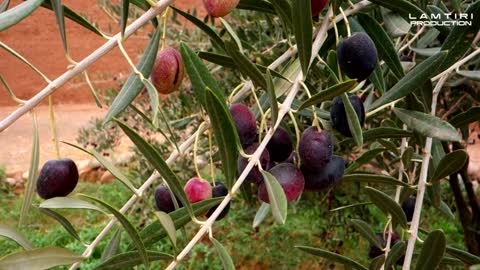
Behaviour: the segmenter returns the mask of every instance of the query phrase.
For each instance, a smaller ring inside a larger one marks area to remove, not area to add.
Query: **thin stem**
[[[454,64],[444,71],[433,78],[432,77],[432,81],[435,81],[440,79],[451,72],[455,70],[456,68],[461,66],[477,55],[480,54],[480,47],[473,52],[459,61]]]
[[[422,161],[422,165],[419,179],[418,184],[417,193],[414,212],[410,228],[409,230],[410,234],[405,255],[405,258],[402,270],[406,270],[410,269],[411,262],[415,245],[416,240],[418,235],[418,230],[424,195],[427,184],[427,177],[430,158],[431,155],[432,139],[431,137],[427,137]],[[431,114],[435,115],[436,111],[437,101],[438,96],[441,89],[448,77],[450,73],[446,73],[440,80],[437,84],[433,92],[431,110]]]
[[[59,146],[57,133],[55,121],[54,110],[53,97],[51,94],[48,98],[49,106],[49,121],[51,132],[52,138],[52,142],[54,146],[55,152],[57,159],[60,159],[61,157],[59,149]]]
[[[256,92],[254,87],[251,88],[251,93],[254,98],[256,104],[259,110],[261,117],[264,118],[265,113],[264,113],[260,102],[259,101],[258,96],[257,98]]]
[[[215,186],[215,176],[214,169],[213,154],[213,150],[212,133],[212,129],[208,129],[208,133],[209,149],[209,157],[210,169],[210,173],[212,180],[212,181]]]
[[[311,108],[312,109],[313,121],[312,125],[316,127],[318,131],[321,131],[321,129],[320,125],[316,111],[315,105],[312,105]],[[304,82],[300,82],[300,83],[305,91],[309,99],[310,97],[311,99],[311,94],[308,88]]]
[[[347,32],[347,36],[349,37],[351,36],[351,32],[350,25],[348,19],[343,10],[340,6],[339,9],[344,20],[346,26]]]
[[[0,74],[0,80],[4,85],[7,91],[10,95],[13,100],[14,101],[19,104],[25,104],[26,101],[18,98],[13,91],[9,86],[5,79],[4,81],[3,75],[2,77]]]
[[[405,49],[409,48],[412,43],[426,30],[426,28],[424,25],[407,43],[402,47],[399,49],[399,53],[403,52]]]
[[[76,65],[51,82],[43,89],[30,99],[21,107],[16,110],[0,122],[0,132],[4,130],[29,111],[40,103],[64,84],[72,78],[84,71],[91,65],[118,45],[117,40],[122,40],[121,33],[117,33],[113,38],[109,40],[88,56],[81,61]],[[161,12],[175,0],[161,0],[153,7],[147,11],[141,16],[127,27],[125,31],[125,38],[131,36],[134,32],[147,23]]]
[[[168,17],[169,7],[167,7],[164,12],[162,16],[163,30],[161,41],[161,49],[162,51],[165,47],[166,45],[166,41],[167,23]]]
[[[202,179],[198,166],[198,154],[197,156],[198,148],[199,138],[201,134],[200,132],[197,132],[195,138],[193,153],[194,159],[194,164],[196,173],[198,178],[201,179]],[[202,122],[199,127],[198,130],[202,130],[203,126],[205,126],[206,122]]]

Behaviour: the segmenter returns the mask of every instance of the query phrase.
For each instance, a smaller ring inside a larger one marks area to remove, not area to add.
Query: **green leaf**
[[[54,219],[58,222],[59,222],[62,227],[74,238],[79,241],[81,241],[81,240],[78,234],[71,223],[63,216],[57,212],[54,211],[49,209],[45,208],[36,207],[37,210],[46,215]]]
[[[351,103],[347,93],[343,93],[341,97],[344,104],[345,110],[346,112],[348,125],[354,140],[358,147],[363,145],[363,139],[362,128],[357,114]]]
[[[412,26],[403,17],[397,13],[384,8],[381,8],[381,12],[383,19],[384,25],[389,35],[393,38],[395,38],[402,37],[408,33]]]
[[[64,16],[76,23],[80,25],[94,33],[102,37],[103,37],[103,35],[99,29],[89,22],[83,17],[77,13],[75,12],[67,6],[66,5],[62,5],[63,9],[63,12]],[[53,11],[53,8],[50,2],[51,1],[43,1],[42,6],[43,7],[49,9]]]
[[[308,76],[307,75],[310,64],[312,50],[313,28],[313,24],[311,14],[311,0],[294,0],[293,3],[294,8],[292,10],[293,30],[298,50],[298,57],[299,57],[304,77]]]
[[[358,13],[358,18],[359,22],[368,34],[372,39],[377,49],[379,54],[379,58],[384,60],[396,77],[400,79],[404,76],[404,72],[400,62],[399,58],[392,41],[377,21],[368,15],[363,13]]]
[[[394,108],[393,110],[396,116],[404,123],[410,128],[414,130],[427,137],[436,138],[445,141],[461,141],[461,136],[453,126],[447,122],[435,116],[416,111],[411,111],[399,108]]]
[[[121,17],[121,22],[120,20],[121,26],[120,24],[121,30],[121,35],[123,38],[125,34],[125,30],[128,23],[129,7],[130,1],[128,0],[122,0]]]
[[[1,13],[8,9],[8,8],[10,1],[11,0],[3,0],[1,4],[0,5],[0,13]]]
[[[455,72],[459,75],[472,80],[479,81],[480,81],[480,71],[462,70],[458,70]]]
[[[333,261],[353,268],[354,269],[367,270],[369,269],[359,263],[349,258],[336,253],[331,252],[329,251],[311,247],[305,246],[296,246],[294,247],[298,248],[303,251],[311,254],[325,258],[325,259]]]
[[[142,258],[138,256],[140,255],[138,251],[130,251],[128,252],[122,253],[114,256],[108,259],[94,268],[97,270],[107,270],[128,269],[132,269],[132,267],[142,264]],[[146,251],[147,257],[150,262],[162,260],[172,260],[174,257],[168,254],[154,251]]]
[[[422,85],[431,78],[435,71],[445,58],[448,52],[441,52],[430,57],[419,64],[408,73],[399,81],[388,91],[372,104],[371,109],[374,109],[389,103],[406,96]]]
[[[468,252],[463,250],[448,246],[446,248],[446,252],[452,256],[460,260],[466,264],[471,265],[480,264],[480,257],[479,257]]]
[[[20,252],[12,253],[0,258],[0,269],[5,270],[16,270],[20,269],[39,270],[47,269],[58,266],[72,264],[86,259],[80,255],[63,248],[55,247],[46,247]]]
[[[409,15],[417,17],[420,17],[423,13],[423,11],[418,7],[414,4],[409,2],[410,1],[402,0],[391,1],[389,0],[372,0],[371,2],[382,6],[399,13],[403,16],[408,18]]]
[[[228,40],[225,44],[225,48],[228,54],[232,59],[241,73],[245,76],[249,77],[253,81],[256,86],[266,89],[267,87],[265,79],[263,75],[260,71],[256,66],[256,65],[251,62],[250,59],[240,52],[234,43]]]
[[[225,175],[225,180],[226,184],[229,189],[233,186],[237,171],[238,148],[240,145],[240,140],[234,124],[231,115],[227,109],[225,104],[214,92],[207,88],[206,91],[206,104],[205,108],[209,116],[210,122],[214,132],[214,136],[218,146],[221,158],[223,170]]]
[[[316,105],[328,100],[330,100],[333,98],[350,90],[356,85],[356,81],[354,80],[349,80],[342,82],[328,88],[319,92],[301,104],[297,111],[299,111],[313,105]]]
[[[377,175],[373,174],[349,174],[343,176],[342,181],[344,183],[354,182],[373,183],[378,183],[394,185],[398,185],[406,187],[410,187],[407,183],[399,181],[395,178],[390,176]]]
[[[116,255],[118,252],[121,240],[121,236],[122,232],[119,227],[115,232],[113,236],[104,249],[101,256],[100,261],[102,263]]]
[[[282,20],[283,24],[286,28],[291,28],[292,24],[292,8],[290,2],[287,0],[270,0],[270,1],[276,12]]]
[[[456,218],[452,211],[449,207],[445,202],[441,201],[440,204],[436,209],[441,213],[447,218],[453,221]]]
[[[172,191],[178,198],[187,209],[192,217],[194,217],[192,208],[178,177],[172,170],[153,146],[147,142],[144,138],[132,129],[120,121],[116,121],[125,133],[149,162],[160,174],[168,184],[168,185]]]
[[[65,22],[64,18],[63,7],[61,1],[62,0],[50,0],[51,4],[52,4],[53,10],[56,16],[56,19],[59,29],[62,40],[63,45],[65,52],[69,53],[68,52],[67,40],[66,36],[65,27]]]
[[[240,1],[236,8],[239,9],[251,10],[260,12],[265,13],[275,14],[275,12],[274,8],[271,3],[268,2],[264,0],[240,0]]]
[[[106,169],[117,179],[123,183],[130,190],[137,195],[138,195],[137,189],[136,189],[128,178],[128,177],[123,174],[116,166],[109,161],[103,157],[104,156],[93,149],[89,151],[77,145],[66,142],[62,142],[68,145],[76,148],[92,156]]]
[[[269,96],[270,99],[269,99],[271,111],[271,118],[272,126],[274,126],[277,121],[279,109],[278,108],[278,104],[277,99],[275,93],[275,87],[271,74],[270,69],[267,69],[267,70],[265,78],[267,85],[267,92]]]
[[[429,57],[434,55],[440,52],[441,50],[441,48],[440,47],[424,48],[420,48],[410,47],[411,50],[417,54],[421,56],[425,56]]]
[[[268,204],[264,202],[263,201],[261,205],[258,209],[256,213],[253,221],[252,228],[255,228],[259,226],[264,220],[270,211],[271,209],[270,204]]]
[[[182,57],[184,61],[186,71],[192,83],[193,90],[196,97],[199,101],[204,107],[206,106],[205,95],[205,89],[208,87],[223,99],[224,98],[223,93],[220,87],[217,82],[210,73],[208,69],[199,57],[195,53],[192,49],[189,48],[186,44],[182,43],[181,46],[181,51]]]
[[[119,93],[114,100],[107,114],[104,119],[104,124],[109,121],[123,111],[131,103],[144,87],[143,83],[139,76],[132,71]],[[149,44],[145,50],[137,66],[136,67],[139,72],[142,73],[145,78],[148,78],[152,70],[157,53],[159,41],[160,37],[161,27],[158,27],[154,33]]]
[[[383,254],[381,255],[376,257],[372,259],[372,260],[369,266],[369,270],[379,270],[383,269],[383,267],[385,260],[385,254]]]
[[[369,77],[370,80],[374,85],[377,89],[379,89],[382,94],[386,92],[386,85],[382,70],[381,64],[377,62],[375,69]]]
[[[106,212],[100,208],[90,203],[80,199],[68,197],[56,197],[49,199],[42,202],[39,206],[40,208],[55,209],[85,209],[98,211],[106,214]]]
[[[168,235],[158,220],[147,226],[140,232],[140,236],[146,247],[149,247],[163,238]],[[222,201],[224,197],[218,197],[206,200],[192,204],[194,215],[198,215],[204,213],[213,207],[218,205]],[[174,223],[175,228],[180,228],[184,226],[191,221],[190,215],[185,207],[183,207],[169,213]]]
[[[213,243],[216,250],[219,256],[221,261],[222,261],[223,269],[228,270],[234,270],[235,268],[235,266],[231,257],[225,248],[219,241],[212,237],[210,237],[210,241]]]
[[[34,11],[42,4],[43,0],[29,0],[31,1],[26,1],[4,12],[0,13],[0,32],[16,24],[28,16]]]
[[[151,109],[152,109],[152,122],[151,122],[154,128],[157,128],[158,126],[159,103],[159,97],[157,89],[153,85],[149,80],[145,79],[143,82],[149,96]],[[166,120],[165,123],[168,127],[168,123]],[[170,132],[171,133],[170,129],[168,128]]]
[[[441,160],[435,171],[431,180],[433,181],[437,181],[445,177],[456,173],[463,168],[468,161],[469,157],[466,151],[462,150],[455,150],[445,155]]]
[[[470,48],[473,41],[475,37],[478,33],[480,29],[480,2],[476,1],[477,2],[473,4],[467,9],[466,14],[470,14],[474,17],[471,20],[471,26],[459,25],[455,26],[447,37],[445,41],[442,46],[442,50],[447,50],[448,54],[438,70],[437,68],[437,73],[441,72],[449,67],[459,60]]]
[[[31,250],[32,246],[30,242],[21,233],[14,229],[0,224],[0,236],[6,237],[14,241],[21,246],[26,250]]]
[[[39,165],[39,131],[37,118],[36,114],[34,110],[32,110],[33,128],[33,135],[32,152],[30,162],[28,177],[24,198],[22,202],[22,206],[20,215],[19,224],[20,225],[22,224],[28,213],[35,191],[37,178],[37,174]]]
[[[480,106],[479,106],[468,109],[467,111],[454,116],[448,121],[456,128],[460,128],[465,126],[473,122],[480,120]]]
[[[174,223],[172,219],[167,213],[159,211],[160,212],[155,212],[155,214],[160,223],[167,234],[167,235],[175,248],[176,248],[176,229]]]
[[[382,245],[377,237],[375,233],[368,223],[364,222],[363,220],[357,219],[351,219],[350,222],[358,232],[372,244],[376,246],[381,249],[383,249]]]
[[[445,234],[440,230],[436,230],[429,233],[423,244],[421,252],[418,258],[415,270],[425,270],[436,269],[441,262],[445,252],[446,247],[446,243]]]
[[[116,219],[120,222],[125,230],[132,240],[136,247],[138,252],[139,256],[147,269],[149,268],[149,260],[147,252],[138,232],[135,228],[125,216],[113,207],[106,203],[96,198],[86,195],[80,194],[78,195],[87,199],[95,202],[101,205],[114,215]]]
[[[217,33],[216,31],[215,31],[209,26],[202,21],[195,17],[187,13],[172,6],[169,7],[173,9],[173,10],[177,12],[195,25],[206,34],[209,36],[213,43],[219,47],[220,48],[224,49],[224,43],[223,41]]]
[[[384,269],[391,269],[395,264],[405,253],[406,249],[406,245],[404,241],[399,241],[393,245],[385,261],[385,265]]]
[[[237,34],[236,34],[234,30],[228,22],[222,18],[219,19],[227,31],[227,32],[233,41],[234,40],[240,52],[243,53],[243,49],[241,41]]]
[[[273,175],[266,171],[261,171],[264,181],[268,195],[269,201],[272,211],[272,213],[276,221],[280,224],[284,224],[286,220],[287,214],[287,199],[284,191],[282,187],[278,181]]]
[[[380,127],[378,128],[374,128],[364,131],[363,134],[364,142],[371,141],[378,139],[385,138],[385,139],[392,138],[396,138],[413,137],[413,133],[410,131],[405,130],[396,128]]]
[[[407,219],[400,205],[391,198],[391,197],[384,193],[371,187],[365,187],[365,191],[369,197],[372,202],[381,210],[386,214],[391,214],[394,221],[395,221],[403,228],[407,228]]]

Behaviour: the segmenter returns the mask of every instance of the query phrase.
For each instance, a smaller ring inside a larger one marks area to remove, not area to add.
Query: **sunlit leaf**
[[[14,241],[21,246],[26,250],[31,250],[32,246],[30,242],[21,233],[14,229],[6,226],[4,225],[0,225],[0,236],[6,237]]]
[[[46,208],[36,207],[37,210],[46,215],[56,220],[71,236],[79,241],[81,241],[81,240],[78,234],[71,223],[63,216],[57,212],[54,211]]]
[[[120,228],[115,231],[115,232],[111,239],[106,246],[103,251],[100,260],[102,263],[111,258],[117,254],[120,246],[122,230]]]
[[[154,213],[167,234],[167,235],[175,248],[176,246],[176,229],[174,223],[172,219],[167,213],[159,211]]]
[[[77,198],[67,197],[55,197],[50,199],[49,199],[42,202],[39,206],[40,208],[55,209],[85,209],[99,211],[99,212],[106,213],[105,211],[98,207],[86,201]]]
[[[274,85],[270,70],[268,68],[266,74],[265,78],[267,85],[267,92],[269,96],[269,99],[271,111],[271,117],[272,127],[277,121],[278,116],[278,112],[279,112],[277,99],[275,93],[275,85]]]
[[[16,24],[25,18],[38,8],[42,4],[43,0],[29,0],[31,1],[26,1],[10,9],[0,13],[0,32]]]
[[[399,108],[394,108],[394,112],[397,117],[410,128],[414,130],[427,137],[435,138],[446,141],[461,141],[461,136],[453,126],[447,122],[435,116],[416,111],[411,111]]]
[[[356,81],[354,80],[349,80],[345,81],[330,87],[324,90],[319,91],[319,92],[301,104],[298,110],[301,110],[310,106],[319,104],[324,101],[330,100],[335,97],[350,90],[356,85]]]
[[[267,192],[268,193],[269,203],[271,207],[272,213],[276,221],[281,224],[285,223],[287,215],[287,199],[284,191],[282,187],[278,181],[273,175],[266,171],[261,171],[264,181]]]
[[[63,248],[55,247],[46,247],[20,252],[12,253],[0,258],[0,269],[5,270],[16,270],[20,269],[37,270],[43,270],[58,266],[71,264],[82,261],[85,258],[80,255]]]
[[[259,226],[264,220],[267,216],[271,209],[270,204],[268,204],[264,202],[263,201],[261,205],[258,209],[256,213],[253,221],[252,228],[255,228]]]
[[[219,256],[221,261],[222,261],[223,269],[228,270],[234,270],[235,268],[235,266],[231,257],[225,248],[219,241],[212,237],[210,237],[210,241],[213,243],[216,250]]]

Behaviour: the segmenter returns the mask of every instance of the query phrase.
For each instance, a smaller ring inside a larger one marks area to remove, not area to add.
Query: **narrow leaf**
[[[0,236],[6,237],[14,241],[21,246],[26,250],[30,250],[32,249],[32,245],[31,244],[21,233],[14,229],[6,226],[4,225],[0,225]]]
[[[43,0],[29,0],[31,1],[26,1],[4,12],[0,13],[0,32],[16,24],[25,18],[38,8],[42,4]]]
[[[400,62],[399,58],[392,41],[377,21],[368,15],[363,13],[358,13],[358,18],[359,22],[368,34],[372,39],[378,51],[380,60],[382,58],[395,75],[399,79],[404,76],[404,72]]]
[[[81,240],[78,234],[71,223],[63,216],[57,212],[54,211],[46,208],[37,207],[36,209],[42,213],[54,219],[58,222],[59,222],[62,227],[74,238],[79,241],[81,241]]]
[[[406,245],[404,241],[399,241],[393,245],[385,261],[385,265],[384,269],[391,269],[396,263],[405,253],[406,249]]]
[[[358,146],[362,146],[363,144],[363,137],[362,130],[358,116],[346,93],[343,93],[342,96],[341,95],[344,104],[347,117],[347,120],[349,128],[353,137],[353,139],[357,145]]]
[[[378,155],[386,150],[385,148],[374,148],[376,149],[369,150],[365,152],[353,162],[350,166],[345,169],[345,175],[347,175],[353,172],[359,168],[361,166],[367,163]]]
[[[41,248],[25,251],[9,254],[1,258],[0,259],[0,269],[5,270],[16,270],[20,269],[39,270],[47,269],[58,266],[71,264],[82,261],[85,258],[80,255],[63,248],[55,247],[44,247],[46,248]]]
[[[65,52],[67,52],[68,54],[67,38],[66,39],[65,24],[63,6],[61,2],[61,0],[50,0],[51,3],[55,14],[57,23],[60,33],[62,40],[62,42]]]
[[[283,24],[286,28],[291,28],[292,24],[292,8],[290,2],[287,0],[272,0],[270,1],[276,12],[282,20]]]
[[[413,137],[413,133],[410,131],[405,130],[396,128],[382,127],[378,127],[380,128],[373,128],[365,131],[363,134],[364,141],[371,141],[384,138],[384,139],[399,138],[409,137]]]
[[[223,99],[223,92],[217,82],[213,77],[201,59],[197,56],[193,50],[189,48],[186,44],[182,43],[181,46],[181,51],[182,57],[184,61],[186,71],[192,83],[193,90],[196,97],[203,106],[205,106],[205,89],[208,87]]]
[[[443,61],[447,53],[445,52],[441,52],[434,55],[425,60],[414,68],[399,81],[389,90],[377,100],[372,104],[371,109],[374,109],[406,96],[422,85],[428,80],[432,77],[438,67]]]
[[[467,162],[469,157],[467,153],[463,150],[456,150],[449,153],[442,158],[433,175],[432,181],[436,181],[453,174],[456,173],[464,167]]]
[[[228,40],[225,44],[225,48],[228,54],[236,65],[239,70],[243,75],[248,77],[254,82],[256,86],[261,87],[265,90],[267,87],[266,82],[264,76],[256,66],[256,65],[251,62],[249,58],[239,51],[236,44]]]
[[[206,34],[211,38],[212,42],[220,48],[224,49],[224,43],[223,41],[217,33],[209,26],[202,21],[195,17],[172,6],[169,7],[184,17],[195,25]]]
[[[373,230],[368,223],[364,222],[363,220],[357,219],[351,219],[350,222],[358,232],[372,244],[376,246],[381,249],[383,249],[382,245],[380,241]]]
[[[149,80],[145,80],[144,83],[146,89],[149,96],[151,109],[152,109],[152,124],[154,128],[157,128],[158,126],[159,103],[159,97],[158,92],[157,90]],[[164,124],[168,125],[168,121]]]
[[[222,261],[223,269],[228,270],[234,270],[235,268],[235,266],[231,257],[225,248],[219,241],[212,237],[210,237],[210,241],[213,243],[216,250],[219,256],[221,261]]]
[[[143,262],[138,251],[131,251],[116,255],[103,262],[94,268],[97,270],[107,270],[128,269],[132,269],[132,267],[140,265]],[[174,257],[168,254],[154,251],[146,251],[147,257],[150,262],[162,260],[172,260]]]
[[[258,209],[256,213],[253,221],[252,228],[255,228],[259,226],[264,220],[270,211],[271,209],[270,204],[268,204],[264,202],[263,201],[261,205]]]
[[[285,193],[282,187],[278,181],[273,175],[266,171],[261,171],[267,191],[270,205],[272,210],[272,213],[276,221],[281,224],[285,223],[287,215],[287,201]]]
[[[33,127],[33,135],[32,152],[30,162],[27,184],[25,191],[25,195],[23,200],[22,205],[19,222],[20,226],[22,224],[28,213],[34,194],[36,186],[38,168],[39,166],[39,138],[38,123],[36,113],[32,109]]]
[[[176,246],[176,229],[174,223],[172,219],[167,213],[159,211],[154,213],[167,234],[167,235],[175,248]]]
[[[271,111],[271,123],[273,127],[277,121],[279,109],[278,108],[278,104],[277,99],[275,93],[275,87],[271,74],[270,69],[267,69],[266,75],[265,78],[267,85],[267,92],[269,96],[269,99]]]
[[[410,15],[418,18],[419,17],[423,14],[423,11],[418,7],[414,4],[408,1],[404,0],[388,1],[390,0],[372,0],[373,3],[380,5],[389,9],[396,12],[400,13],[402,16],[407,17]]]
[[[383,269],[383,267],[385,260],[385,254],[383,254],[381,255],[376,257],[372,259],[372,260],[369,266],[369,270],[379,270]]]
[[[0,13],[1,13],[8,9],[8,8],[10,1],[11,0],[3,0],[1,4],[0,5]]]
[[[40,208],[55,209],[86,209],[98,211],[103,213],[107,213],[105,211],[98,207],[86,201],[80,199],[69,197],[55,197],[50,199],[49,199],[42,202],[39,206]]]
[[[469,79],[477,81],[480,81],[480,71],[462,70],[457,70],[456,72],[457,74]]]
[[[345,81],[330,87],[324,90],[319,91],[319,92],[301,104],[298,110],[301,110],[310,106],[319,104],[325,101],[329,100],[350,90],[356,85],[356,81],[354,80],[348,80],[346,81]]]
[[[167,236],[167,234],[162,226],[158,220],[152,223],[144,228],[140,233],[143,242],[146,247],[149,247],[163,238]],[[189,213],[185,207],[182,207],[170,213],[169,214],[172,219],[174,223],[175,228],[181,228],[191,221]],[[204,213],[213,207],[218,205],[222,201],[224,197],[218,197],[206,200],[192,204],[194,215],[198,215]]]
[[[371,183],[378,183],[394,185],[398,185],[406,187],[410,187],[407,183],[399,181],[395,178],[390,176],[377,175],[373,174],[350,174],[348,175],[344,175],[342,179],[342,183],[356,182]]]
[[[460,128],[465,126],[469,124],[470,123],[480,120],[480,106],[479,106],[468,109],[467,111],[454,116],[448,121],[456,128]]]
[[[435,138],[446,141],[460,141],[461,137],[455,128],[447,122],[435,116],[416,111],[411,111],[399,108],[394,108],[394,112],[397,117],[410,128],[414,130],[427,137]]]
[[[407,228],[407,219],[400,205],[391,198],[391,197],[384,193],[371,187],[365,187],[365,191],[369,197],[372,202],[381,210],[386,214],[391,214],[393,219],[403,228]]]
[[[298,248],[303,251],[311,254],[325,258],[325,259],[333,261],[353,268],[354,269],[367,270],[369,269],[359,263],[349,258],[336,253],[331,252],[329,251],[311,247],[305,246],[296,246],[294,247]]]
[[[187,209],[192,217],[194,216],[190,203],[186,195],[178,177],[172,170],[153,146],[147,142],[146,142],[144,138],[132,129],[120,121],[116,121],[125,133],[149,162],[160,174],[167,182],[169,186],[173,192]]]
[[[233,186],[237,171],[238,148],[240,144],[240,140],[234,124],[231,115],[227,109],[225,104],[214,92],[207,88],[206,91],[206,104],[205,108],[209,116],[210,122],[214,132],[214,136],[218,146],[221,158],[223,170],[225,175],[225,180],[226,184],[229,189]]]
[[[304,77],[306,77],[309,69],[311,57],[313,33],[312,34],[313,25],[311,13],[311,0],[294,0],[293,3],[294,8],[292,10],[293,30],[298,50],[298,54],[300,61]]]
[[[109,121],[123,111],[135,98],[140,92],[143,88],[144,85],[141,79],[132,71],[119,93],[114,100],[108,112],[103,121],[105,123]],[[148,78],[152,70],[155,59],[157,54],[159,41],[160,37],[161,27],[158,27],[154,33],[149,44],[145,50],[136,68],[146,78]]]
[[[446,252],[452,256],[460,260],[466,264],[471,265],[480,264],[480,257],[479,257],[468,252],[463,250],[448,246],[446,248]]]
[[[119,249],[120,244],[121,240],[121,236],[122,232],[119,227],[115,232],[113,236],[105,248],[102,253],[101,259],[100,260],[102,263],[116,255]]]
[[[480,2],[477,1],[469,7],[465,13],[470,15],[468,20],[470,21],[470,16],[474,17],[471,20],[471,25],[464,25],[460,24],[455,26],[447,37],[445,41],[442,46],[442,50],[447,50],[448,54],[438,70],[437,68],[437,73],[441,72],[449,67],[459,60],[470,48],[474,39],[478,33],[480,29]]]
[[[435,230],[430,233],[425,240],[423,244],[421,252],[418,258],[415,270],[425,270],[436,269],[441,262],[445,252],[446,248],[446,243],[445,234],[440,230]]]
[[[121,36],[124,37],[126,27],[128,22],[129,8],[130,1],[128,0],[122,0],[121,17],[121,22],[120,20],[121,26],[120,24],[121,30]]]
[[[125,230],[132,240],[136,247],[140,257],[142,258],[142,261],[147,269],[149,268],[149,261],[146,249],[140,237],[138,232],[135,228],[125,216],[113,207],[106,203],[96,198],[87,195],[79,194],[80,196],[97,203],[101,205],[114,215],[116,219],[120,222]]]
[[[227,31],[227,32],[233,41],[234,40],[240,52],[243,53],[243,49],[241,41],[237,34],[236,34],[234,30],[228,22],[222,18],[219,19]]]
[[[241,9],[257,11],[264,13],[276,14],[272,4],[264,0],[240,0],[240,1],[236,8]]]

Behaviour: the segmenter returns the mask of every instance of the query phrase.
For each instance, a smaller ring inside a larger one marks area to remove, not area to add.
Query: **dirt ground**
[[[44,8],[38,8],[33,14],[14,26],[0,33],[0,40],[15,50],[37,67],[50,79],[54,79],[66,71],[67,62],[55,19],[54,13]],[[106,112],[96,107],[84,78],[80,76],[73,79],[56,91],[54,96],[57,125],[60,140],[74,142],[79,128],[85,126],[92,117],[102,116]],[[32,139],[32,121],[30,115],[26,115],[5,131],[0,133],[0,140],[3,149],[0,155],[0,166],[6,166],[8,172],[28,171]],[[19,60],[4,50],[0,48],[0,73],[18,97],[22,99],[28,99],[46,86],[46,82]],[[124,81],[130,72],[130,68],[120,51],[116,48],[94,64],[88,69],[89,75],[96,89],[105,89],[109,87],[118,87],[119,83]],[[67,41],[70,53],[74,60],[79,61],[103,44],[105,40],[66,18]],[[85,1],[71,0],[65,0],[61,2],[94,23],[103,31],[109,34],[118,33],[119,25],[98,4],[102,0],[89,0]],[[40,165],[47,160],[54,157],[53,147],[48,122],[48,110],[44,103],[37,110],[39,122],[40,140]],[[138,61],[142,51],[148,42],[148,35],[152,27],[147,26],[129,38],[125,43],[125,48],[134,62]],[[11,99],[3,85],[0,85],[0,120],[15,110],[15,104]],[[196,7],[199,15],[203,17],[206,13],[203,7],[202,0],[175,0],[175,6],[185,11]],[[68,156],[77,159],[86,158],[84,154],[68,146],[61,145],[62,156]],[[10,8],[22,2],[21,0],[13,0],[10,4]],[[121,2],[117,0],[112,2]]]

